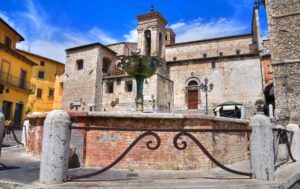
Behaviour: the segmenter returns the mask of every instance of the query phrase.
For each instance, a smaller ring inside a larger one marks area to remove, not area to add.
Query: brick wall
[[[30,124],[28,134],[28,139],[26,148],[26,152],[30,154],[35,157],[41,157],[42,147],[43,129],[44,120],[46,115],[47,114],[38,116],[34,115],[33,118],[30,119]]]
[[[106,113],[88,112],[90,113],[71,114],[75,126],[81,126],[88,127],[92,126],[132,128],[175,128],[179,129],[214,128],[246,128],[248,124],[246,121],[232,119],[211,117],[198,114],[191,114],[187,115],[181,114],[148,114]],[[186,137],[182,137],[179,141],[186,141],[188,146],[184,151],[178,150],[173,146],[173,139],[176,133],[157,132],[161,139],[161,146],[156,150],[152,151],[147,148],[145,142],[152,140],[152,147],[156,144],[155,138],[151,136],[147,136],[139,142],[115,168],[133,169],[137,170],[144,169],[176,170],[183,169],[208,169],[215,166],[191,140]],[[118,157],[142,132],[101,131],[93,130],[86,131],[72,130],[72,138],[71,143],[73,147],[76,147],[76,151],[79,155],[81,166],[92,167],[102,167],[108,165]],[[194,135],[216,159],[225,164],[248,159],[248,142],[246,133],[195,133]],[[28,152],[37,155],[41,152],[41,142],[42,130],[40,126],[31,126],[30,131],[28,148]]]

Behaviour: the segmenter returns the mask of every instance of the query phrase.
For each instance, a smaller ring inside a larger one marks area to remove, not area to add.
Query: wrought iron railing
[[[128,148],[124,150],[122,154],[110,164],[103,168],[97,171],[90,173],[82,175],[69,175],[67,180],[74,180],[86,178],[95,176],[103,173],[107,171],[112,168],[120,162],[133,148],[135,146],[143,139],[148,136],[153,137],[154,140],[150,139],[145,143],[147,148],[150,150],[155,150],[159,148],[161,144],[161,138],[159,133],[165,132],[172,133],[176,133],[173,139],[173,144],[176,149],[180,150],[184,150],[188,147],[188,142],[184,138],[192,140],[207,157],[216,165],[224,170],[235,174],[247,176],[252,177],[252,173],[248,172],[243,172],[232,169],[226,166],[216,159],[204,146],[198,139],[195,135],[197,133],[251,133],[251,129],[169,129],[157,128],[153,129],[141,128],[121,128],[99,127],[94,126],[90,127],[82,127],[72,125],[71,129],[83,130],[90,131],[88,130],[108,131],[138,132],[142,132],[129,146]]]
[[[274,161],[275,169],[291,160],[294,162],[296,161],[293,156],[291,152],[291,142],[293,139],[293,131],[286,130],[286,129],[275,128],[273,129],[274,143]]]
[[[28,92],[30,92],[34,91],[35,86],[28,81],[24,80],[19,77],[14,76],[8,73],[7,73],[0,71],[0,84],[8,85],[19,89],[24,90]]]
[[[122,128],[100,127],[94,126],[88,127],[84,127],[73,125],[71,129],[83,130],[87,131],[92,130],[105,131],[128,132],[142,132],[123,152],[120,156],[111,163],[105,167],[101,169],[87,174],[81,175],[69,175],[68,180],[73,180],[82,179],[95,176],[103,173],[114,167],[116,165],[143,139],[148,136],[153,137],[153,139],[148,139],[145,144],[149,150],[155,150],[159,148],[161,144],[161,138],[159,133],[163,133],[165,132],[172,133],[176,133],[173,139],[173,144],[176,149],[181,150],[185,150],[188,145],[187,140],[183,139],[184,138],[189,139],[194,142],[205,155],[216,165],[226,171],[236,174],[241,175],[248,176],[252,179],[252,173],[248,172],[244,172],[232,169],[226,166],[216,159],[205,147],[198,139],[194,134],[201,133],[247,133],[247,137],[249,140],[252,130],[247,128],[243,129],[180,129],[158,128],[151,129],[145,128]],[[273,128],[274,142],[274,157],[275,155],[274,165],[275,169],[284,164],[290,161],[294,162],[296,161],[293,157],[291,150],[291,144],[293,136],[293,132],[285,129],[281,129]],[[279,160],[278,157],[279,145],[286,146],[286,156],[283,160]]]

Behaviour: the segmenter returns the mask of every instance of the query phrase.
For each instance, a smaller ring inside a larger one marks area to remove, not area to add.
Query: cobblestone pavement
[[[42,185],[38,183],[39,173],[39,160],[25,153],[25,148],[18,146],[8,148],[4,148],[0,160],[0,162],[8,166],[20,167],[17,169],[13,169],[0,171],[0,188],[28,188],[32,189],[39,188],[106,188],[114,189],[125,188],[141,189],[148,188],[193,188],[226,189],[230,188],[239,189],[252,189],[256,188],[263,189],[273,189],[278,188],[283,189],[288,188],[300,178],[300,162],[290,163],[279,168],[276,173],[276,182],[267,182],[259,181],[243,176],[232,174],[218,168],[206,171],[140,171],[118,170],[112,169],[98,176],[86,179],[69,182],[59,185]],[[241,171],[249,171],[249,161],[245,161],[230,165],[230,167]],[[69,169],[69,175],[78,175],[90,172],[96,170],[95,168],[91,169],[83,168],[79,169]],[[296,184],[293,189],[299,189]]]
[[[3,148],[15,146],[19,146],[21,145],[17,143],[14,138],[12,133],[8,134],[5,134],[5,135],[2,146]],[[15,130],[15,133],[18,140],[21,141],[22,137],[22,130]]]

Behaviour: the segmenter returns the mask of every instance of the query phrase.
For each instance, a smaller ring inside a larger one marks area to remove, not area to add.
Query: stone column
[[[241,119],[245,119],[245,109],[244,104],[241,108]]]
[[[29,120],[25,120],[23,125],[22,134],[22,138],[21,142],[23,143],[26,148],[28,139],[29,123]]]
[[[258,114],[254,116],[250,119],[250,126],[252,130],[250,141],[250,159],[251,171],[254,178],[258,180],[269,181],[274,181],[275,179],[274,153],[273,148],[273,137],[272,126],[269,118],[263,115]]]
[[[300,160],[300,130],[298,125],[294,124],[288,124],[286,128],[286,129],[294,132],[291,144],[291,152],[293,156],[296,160]]]
[[[42,149],[42,153],[40,173],[40,182],[44,184],[58,184],[63,182],[67,180],[68,161],[70,137],[70,116],[65,111],[61,110],[54,110],[48,114],[44,123],[43,138]]]
[[[273,107],[273,105],[271,104],[269,104],[269,116],[272,120],[274,118]]]
[[[0,157],[1,155],[1,151],[3,139],[3,137],[5,130],[5,117],[3,113],[1,111],[0,113]]]

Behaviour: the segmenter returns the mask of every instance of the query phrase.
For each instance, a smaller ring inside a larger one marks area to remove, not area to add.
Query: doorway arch
[[[188,81],[187,86],[187,100],[188,110],[196,110],[198,109],[199,97],[199,83],[196,79],[192,79]]]

